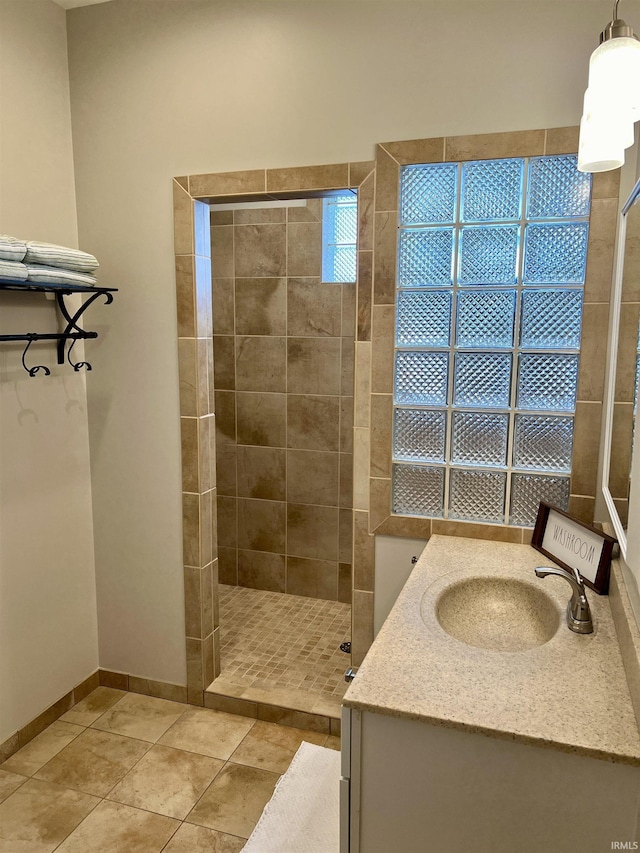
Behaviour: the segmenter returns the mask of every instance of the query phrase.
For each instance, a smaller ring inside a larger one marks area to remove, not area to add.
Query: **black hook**
[[[86,361],[81,361],[74,363],[71,358],[71,352],[76,343],[78,339],[76,337],[73,341],[69,347],[67,354],[67,359],[69,363],[77,373],[81,368],[86,368],[87,371],[91,371],[92,367],[90,363]]]
[[[43,365],[39,365],[29,368],[26,363],[26,355],[33,341],[38,340],[38,335],[35,333],[29,333],[27,336],[28,342],[22,354],[22,364],[24,368],[28,373],[30,377],[34,377],[41,369],[46,376],[50,375],[50,369]]]

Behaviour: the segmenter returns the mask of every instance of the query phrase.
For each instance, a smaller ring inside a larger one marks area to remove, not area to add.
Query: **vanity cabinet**
[[[534,571],[542,556],[529,546],[432,536],[343,699],[342,728],[341,853],[600,853],[617,849],[639,849],[638,808],[640,800],[640,737],[607,596],[589,594],[595,628],[593,635],[575,635],[565,623],[568,586],[561,578],[536,579]],[[558,615],[556,632],[534,647],[521,650],[482,648],[454,639],[435,619],[439,597],[462,578],[510,579],[544,589]]]
[[[637,812],[640,783],[639,768],[434,725],[424,722],[343,708],[343,730],[351,734],[343,740],[343,750],[349,753],[350,778],[340,783],[349,789],[349,812],[340,814],[344,825],[341,853],[539,853],[598,853],[613,850],[612,841],[627,842],[627,850],[637,841]]]

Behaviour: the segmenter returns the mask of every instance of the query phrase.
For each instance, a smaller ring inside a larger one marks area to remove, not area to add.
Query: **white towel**
[[[96,284],[97,280],[95,276],[71,270],[53,267],[31,264],[27,264],[28,281],[31,282],[45,284],[78,285],[85,285],[92,286]]]
[[[27,280],[27,267],[22,263],[17,261],[5,260],[0,255],[0,281],[5,282],[23,282]]]
[[[76,271],[82,273],[93,273],[99,266],[97,259],[91,254],[74,249],[52,244],[34,241],[28,241],[26,245],[25,263]]]
[[[0,234],[0,259],[19,262],[24,259],[26,252],[26,243],[12,236]]]

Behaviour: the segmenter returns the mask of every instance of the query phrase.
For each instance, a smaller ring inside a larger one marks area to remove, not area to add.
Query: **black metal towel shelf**
[[[63,364],[66,359],[75,371],[92,369],[90,363],[83,361],[74,362],[71,357],[72,348],[78,340],[97,338],[98,332],[86,331],[78,326],[78,322],[89,306],[102,295],[105,299],[105,304],[110,304],[113,300],[113,294],[118,289],[95,286],[50,284],[42,284],[30,282],[10,282],[2,281],[0,285],[0,290],[19,292],[47,292],[55,294],[56,303],[66,325],[61,333],[42,333],[32,332],[21,334],[0,335],[0,342],[10,342],[27,341],[22,356],[22,363],[25,370],[32,377],[42,370],[46,376],[51,374],[49,368],[43,365],[27,366],[26,356],[32,342],[42,340],[57,340],[57,364]],[[83,301],[79,308],[72,313],[65,302],[65,297],[76,293],[89,294],[89,298]]]

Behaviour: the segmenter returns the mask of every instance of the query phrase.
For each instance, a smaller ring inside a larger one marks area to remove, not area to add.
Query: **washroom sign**
[[[577,569],[584,580],[585,584],[600,594],[607,594],[608,590],[612,549],[618,540],[574,518],[564,511],[545,502],[540,502],[537,518],[532,537],[532,546],[559,565],[567,569]]]

